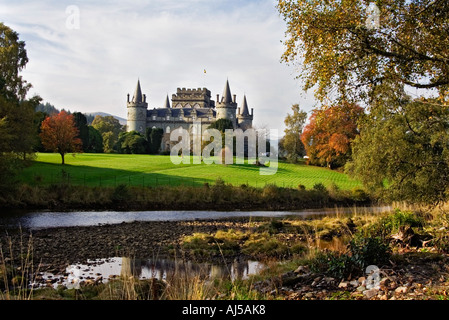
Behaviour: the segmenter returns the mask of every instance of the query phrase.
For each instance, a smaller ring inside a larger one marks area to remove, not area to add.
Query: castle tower
[[[245,94],[244,97],[242,105],[242,109],[239,108],[239,110],[237,117],[237,121],[238,125],[241,129],[245,130],[252,127],[253,115],[253,109],[251,109],[251,115],[249,112],[246,98]]]
[[[146,101],[146,96],[142,93],[140,85],[140,81],[138,80],[134,95],[131,102],[129,98],[130,96],[128,93],[127,102],[127,107],[128,111],[127,120],[127,132],[133,131],[137,131],[145,135],[146,128],[147,110],[148,104]]]
[[[217,102],[216,106],[217,114],[216,119],[228,119],[232,121],[235,129],[237,125],[236,116],[237,105],[236,100],[235,94],[232,99],[229,83],[227,79],[226,84],[220,101],[217,94]]]

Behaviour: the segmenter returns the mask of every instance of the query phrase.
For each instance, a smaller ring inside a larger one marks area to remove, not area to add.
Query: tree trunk
[[[60,154],[62,158],[62,165],[66,164],[65,163],[64,156],[66,155],[64,153],[60,153]]]

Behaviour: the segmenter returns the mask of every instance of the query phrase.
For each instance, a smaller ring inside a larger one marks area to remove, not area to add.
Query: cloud
[[[0,7],[5,23],[17,31],[25,42],[30,61],[23,75],[33,86],[32,92],[41,95],[43,99],[61,108],[85,112],[103,111],[124,117],[126,113],[126,93],[133,93],[138,77],[147,96],[151,108],[162,106],[166,95],[175,93],[177,87],[208,87],[214,96],[222,93],[226,78],[230,83],[232,92],[240,103],[245,93],[250,108],[254,108],[255,123],[283,130],[283,120],[293,103],[298,103],[308,111],[312,108],[313,100],[310,96],[301,96],[301,84],[295,78],[294,70],[280,62],[285,25],[277,13],[273,1],[261,0],[246,1],[226,0],[188,0],[180,1],[155,0],[151,1],[115,1],[111,2],[89,1],[67,2],[57,1],[0,3]],[[66,24],[69,18],[66,9],[70,4],[79,7],[79,29],[69,29]]]

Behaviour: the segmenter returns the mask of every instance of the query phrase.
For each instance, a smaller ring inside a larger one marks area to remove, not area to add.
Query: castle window
[[[169,125],[168,127],[167,125],[166,129],[166,133],[170,133],[170,129],[171,130]]]
[[[156,120],[156,116],[154,114],[152,117],[153,122],[154,121]]]

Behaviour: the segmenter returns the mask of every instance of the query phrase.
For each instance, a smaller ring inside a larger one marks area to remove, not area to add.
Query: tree
[[[281,141],[281,148],[286,154],[288,162],[296,163],[298,161],[298,157],[301,157],[305,155],[305,150],[303,144],[301,140],[301,134],[303,130],[304,125],[307,119],[307,112],[301,110],[298,104],[293,104],[291,110],[292,108],[292,114],[288,114],[284,121],[286,128],[284,131],[285,134]]]
[[[48,102],[47,102],[44,104],[41,103],[36,107],[35,111],[37,112],[41,112],[45,113],[49,115],[53,115],[58,113],[61,112]]]
[[[155,154],[159,153],[163,136],[163,129],[159,128],[147,128],[146,133],[146,137],[145,137],[149,145],[148,150],[150,154]]]
[[[26,95],[31,86],[19,74],[21,70],[25,68],[28,61],[28,59],[24,41],[19,41],[18,33],[14,31],[0,22],[0,93],[6,100],[25,100]]]
[[[210,124],[208,128],[211,129],[216,129],[223,133],[224,133],[226,129],[234,129],[233,123],[231,120],[227,119],[219,119],[214,122]]]
[[[355,104],[346,103],[342,103],[337,105],[314,109],[309,121],[302,134],[301,139],[305,147],[309,163],[315,165],[326,166],[330,168],[342,167],[351,156],[351,150],[350,145],[359,132],[357,123],[364,113],[364,109]]]
[[[89,138],[87,146],[84,149],[85,152],[94,153],[102,153],[103,151],[103,139],[99,131],[97,130],[92,126],[88,126],[89,134]]]
[[[436,88],[442,96],[446,96],[449,88],[449,31],[449,3],[443,0],[390,0],[370,2],[369,1],[279,0],[277,7],[287,24],[285,48],[282,59],[285,63],[297,63],[301,66],[300,70],[301,78],[305,80],[304,90],[308,90],[316,86],[316,97],[322,101],[331,95],[349,100],[349,96],[374,99],[373,90],[377,85],[387,82],[419,88]],[[366,23],[371,20],[376,23]]]
[[[97,115],[92,122],[92,126],[99,131],[102,136],[103,140],[103,151],[107,153],[112,152],[115,145],[119,137],[119,135],[123,130],[122,126],[118,120],[112,116],[103,116]]]
[[[26,99],[26,95],[31,86],[22,77],[20,73],[26,65],[28,61],[27,53],[25,47],[25,42],[19,40],[18,34],[10,28],[0,22],[0,137],[0,187],[2,192],[11,191],[11,187],[15,181],[15,172],[22,167],[25,162],[21,160],[27,159],[33,156],[37,133],[34,124],[34,110],[36,106],[40,101],[40,97],[35,96],[30,99]]]
[[[80,138],[82,142],[83,147],[83,151],[86,152],[89,144],[89,129],[87,123],[87,119],[85,115],[79,112],[74,112],[73,114],[75,125],[77,128],[79,133],[78,138]]]
[[[73,153],[82,151],[82,141],[78,137],[79,133],[75,125],[74,119],[73,115],[68,115],[65,111],[61,111],[59,114],[47,117],[43,122],[41,128],[41,133],[40,135],[43,146],[48,150],[60,153],[62,160],[62,164],[66,163],[64,159],[66,153],[73,152]]]
[[[37,137],[35,146],[35,150],[38,152],[44,152],[45,150],[45,148],[43,146],[40,138],[41,128],[42,123],[48,115],[44,112],[40,111],[36,111],[38,112],[35,112],[34,121],[34,126],[35,130],[37,133]]]
[[[442,201],[446,201],[449,190],[449,132],[449,109],[447,104],[443,105],[436,99],[426,99],[422,98],[412,99],[404,94],[398,99],[396,90],[389,98],[378,102],[379,106],[362,121],[360,127],[361,133],[353,142],[353,158],[346,166],[346,172],[355,178],[360,179],[366,188],[390,200],[402,200],[415,203],[435,204]]]
[[[21,101],[17,103],[10,103],[10,109],[7,113],[8,128],[10,132],[9,134],[10,140],[9,139],[10,145],[9,150],[15,153],[23,160],[31,159],[34,157],[37,145],[39,140],[38,135],[38,131],[35,125],[35,108],[39,103],[40,97],[35,96],[30,99]]]
[[[368,115],[360,127],[360,136],[354,140],[352,150],[353,160],[347,164],[347,170],[363,181],[366,186],[378,191],[383,190],[391,196],[412,201],[435,202],[447,199],[446,184],[441,178],[446,178],[445,159],[447,152],[442,140],[447,133],[445,111],[448,107],[449,79],[449,35],[448,30],[449,5],[447,1],[437,0],[395,0],[377,1],[370,6],[379,14],[368,14],[368,1],[281,0],[278,4],[279,11],[287,23],[285,51],[282,57],[284,62],[301,64],[301,76],[305,81],[304,90],[315,87],[316,97],[321,101],[331,98],[337,101],[357,101],[366,103]],[[420,93],[429,99],[418,98],[413,101],[404,93],[411,88],[421,89]],[[365,23],[368,17],[380,22],[373,24]],[[434,172],[438,168],[442,172],[440,176]]]
[[[225,131],[229,129],[234,129],[234,126],[232,121],[228,119],[219,119],[214,122],[211,123],[208,127],[208,129],[215,129],[221,132],[222,141],[221,142],[222,149],[221,151],[222,163],[225,164],[226,153],[230,151],[227,145],[226,144]],[[205,150],[203,149],[212,142],[213,142],[215,138],[211,137],[211,141],[206,141],[202,140],[201,145],[201,150]],[[233,140],[233,155],[236,155],[236,138],[234,135]],[[193,148],[193,138],[191,142],[192,146],[192,150]],[[247,150],[247,146],[244,146],[244,149]]]
[[[120,134],[115,148],[119,153],[130,154],[144,154],[148,152],[148,143],[142,134],[136,131],[132,131],[130,132],[124,132]]]

